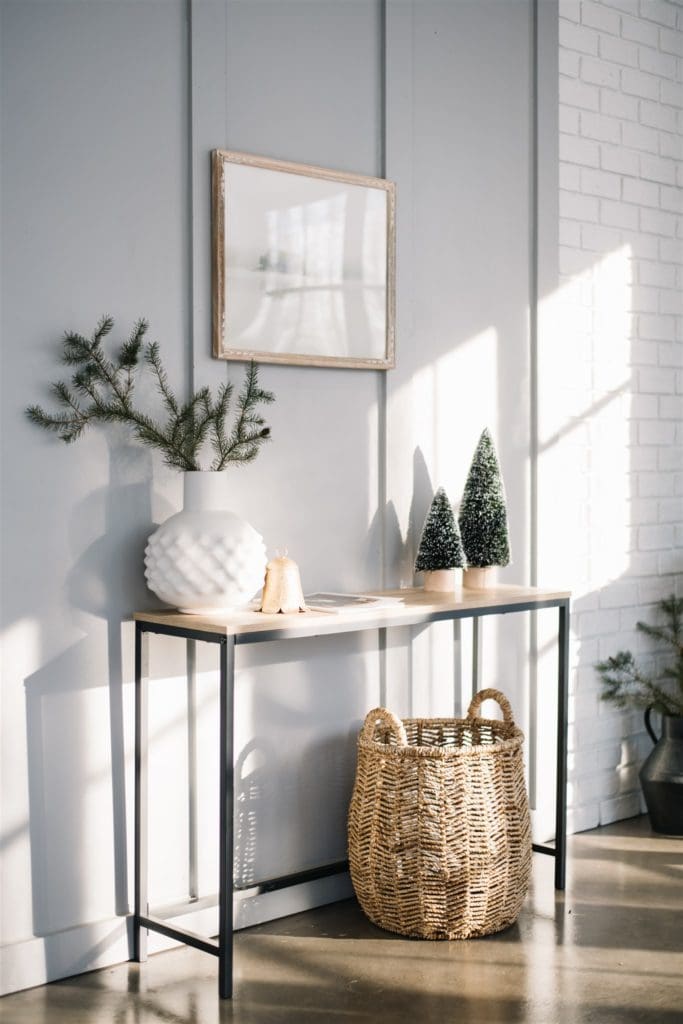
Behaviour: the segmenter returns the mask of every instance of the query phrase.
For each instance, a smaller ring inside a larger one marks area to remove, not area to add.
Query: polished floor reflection
[[[234,1001],[222,1003],[217,998],[216,960],[193,950],[181,949],[156,955],[144,966],[126,964],[7,997],[0,1004],[2,1024],[216,1024],[229,1021],[239,1024],[332,1024],[339,1022],[498,1024],[683,1024],[683,840],[654,836],[645,817],[574,836],[570,841],[570,876],[566,896],[554,896],[551,857],[534,856],[534,891],[516,926],[499,935],[465,942],[420,942],[394,937],[370,925],[354,902],[345,902],[241,932],[236,939],[236,988]]]

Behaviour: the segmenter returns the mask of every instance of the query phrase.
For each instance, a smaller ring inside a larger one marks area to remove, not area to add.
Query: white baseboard
[[[36,937],[1,947],[0,996],[66,977],[125,961],[129,955],[129,944],[127,918],[111,918],[40,937]]]
[[[251,895],[247,892],[237,894],[234,909],[236,930],[284,917],[352,897],[353,890],[349,874],[344,873],[260,895]]]
[[[42,937],[36,937],[3,946],[0,951],[0,996],[130,960],[132,947],[132,923],[130,918],[119,917],[83,925]],[[236,930],[348,898],[353,894],[350,879],[347,873],[261,895],[247,893],[236,894],[234,908]],[[182,927],[206,935],[215,934],[217,929],[217,907],[184,914],[174,920]],[[175,947],[178,943],[150,931],[148,946],[149,954]]]

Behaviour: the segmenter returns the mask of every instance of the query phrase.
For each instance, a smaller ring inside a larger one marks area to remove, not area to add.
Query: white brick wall
[[[642,651],[644,644],[635,630],[636,620],[651,617],[656,599],[674,590],[683,593],[683,191],[683,3],[670,0],[560,0],[560,294],[543,298],[539,359],[539,562],[541,582],[570,584],[576,596],[572,647],[569,818],[576,831],[637,813],[641,805],[636,768],[649,747],[638,713],[621,713],[600,701],[594,660],[627,647]]]

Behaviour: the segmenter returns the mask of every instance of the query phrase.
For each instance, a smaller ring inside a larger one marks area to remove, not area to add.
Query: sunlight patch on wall
[[[498,336],[496,329],[491,326],[454,347],[441,357],[419,368],[399,387],[389,389],[387,417],[392,429],[389,445],[389,462],[396,468],[391,481],[403,487],[399,495],[395,486],[393,490],[401,532],[405,538],[409,528],[411,508],[416,496],[426,511],[435,489],[444,486],[453,504],[458,505],[472,456],[482,430],[487,426],[496,439],[499,419]]]
[[[539,399],[538,524],[539,582],[571,584],[576,594],[595,589],[625,573],[629,560],[630,543],[627,514],[630,491],[629,416],[630,400],[631,318],[630,313],[631,247],[624,245],[569,281],[539,306]]]
[[[457,511],[474,450],[483,428],[488,427],[497,441],[501,383],[498,378],[498,332],[491,325],[414,371],[402,384],[389,386],[387,418],[391,428],[388,444],[389,491],[395,503],[386,521],[387,536],[388,578],[396,577],[402,586],[422,585],[422,575],[415,577],[413,567],[424,519],[437,487],[443,486]],[[452,714],[454,699],[453,630],[450,624],[432,626],[414,638],[409,653],[411,686],[410,714]],[[463,629],[461,665],[471,664],[470,628]],[[490,624],[486,650],[495,652],[497,624]],[[492,652],[486,663],[486,671],[497,676],[497,659]]]
[[[0,808],[0,840],[2,851],[3,871],[7,879],[21,880],[24,884],[6,885],[0,905],[0,931],[4,936],[17,921],[25,934],[31,934],[33,909],[30,888],[30,844],[28,814],[28,767],[26,753],[26,720],[24,687],[21,683],[39,668],[41,655],[39,626],[35,619],[27,617],[18,620],[2,630],[2,719],[9,724],[3,735],[1,752],[2,758]]]
[[[5,627],[1,635],[2,644],[3,666],[12,668],[12,672],[18,676],[25,678],[38,670],[42,666],[41,629],[35,618],[24,617]]]
[[[538,396],[538,425],[539,435],[537,517],[538,584],[572,590],[573,624],[570,652],[570,720],[575,723],[570,732],[570,744],[575,744],[577,728],[585,738],[587,725],[598,712],[592,665],[598,655],[595,631],[600,629],[600,590],[628,571],[631,554],[629,518],[631,487],[630,409],[631,403],[631,299],[632,255],[630,246],[621,246],[566,282],[539,305]],[[538,616],[538,656],[537,764],[550,764],[553,760],[557,659],[555,616]],[[553,834],[554,778],[550,772],[537,777],[535,831],[540,841]],[[574,817],[570,825],[576,830],[598,823]],[[580,681],[581,670],[587,677],[585,684]]]
[[[154,673],[149,681],[149,737],[148,760],[149,784],[149,894],[151,907],[179,897],[188,891],[188,869],[187,860],[188,838],[187,801],[188,757],[187,742],[187,682],[185,676],[161,677]]]
[[[629,312],[632,268],[630,246],[624,246],[598,263],[593,272],[594,315],[593,338],[593,398],[595,411],[590,418],[591,432],[590,501],[592,522],[591,526],[590,577],[594,585],[603,585],[622,575],[628,568],[631,548],[627,513],[630,494],[630,436],[629,431],[632,318]]]
[[[497,444],[500,400],[500,382],[498,378],[498,333],[493,327],[489,327],[442,357],[436,362],[433,419],[436,475],[452,482],[449,494],[453,503],[459,503],[470,463],[482,430],[487,426]]]

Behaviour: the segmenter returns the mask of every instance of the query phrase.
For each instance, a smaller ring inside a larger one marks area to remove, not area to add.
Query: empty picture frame
[[[216,358],[320,366],[386,369],[394,366],[395,185],[385,180],[217,149],[212,155],[213,241],[213,353]]]

